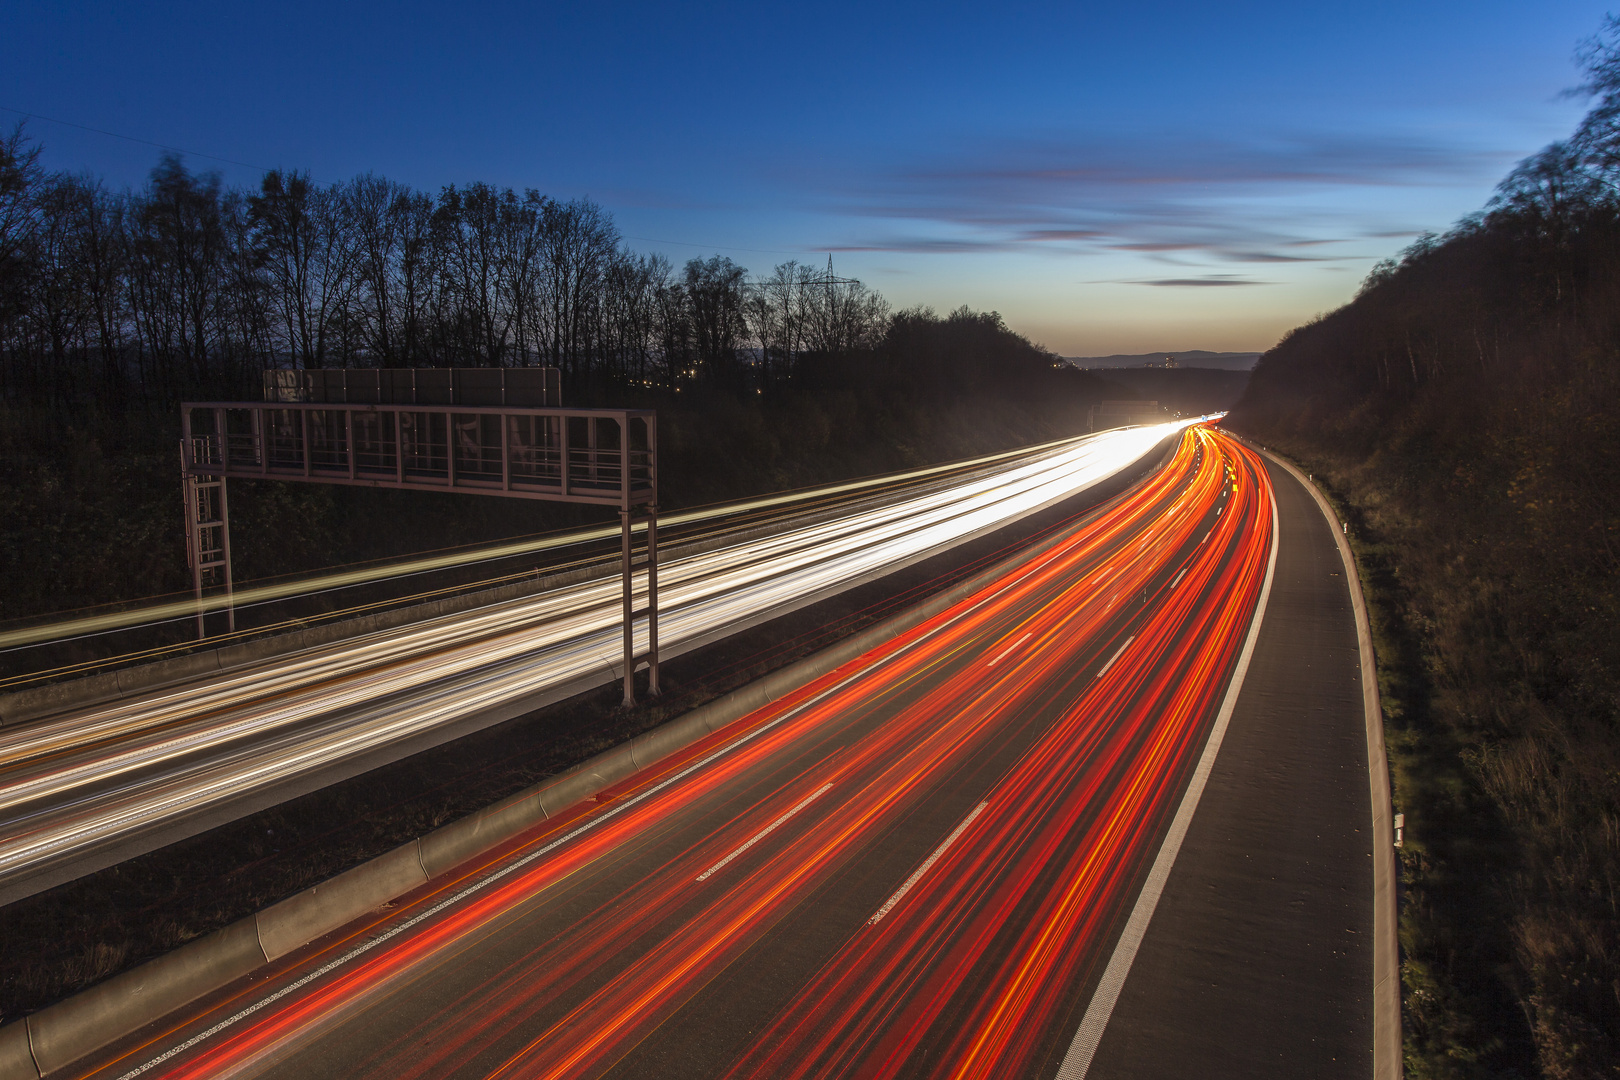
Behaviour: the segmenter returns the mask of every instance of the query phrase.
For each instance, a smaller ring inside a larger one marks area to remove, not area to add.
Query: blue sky
[[[602,202],[634,247],[684,259],[718,251],[757,271],[788,258],[824,260],[878,288],[896,304],[997,309],[1017,328],[1063,354],[1268,347],[1290,328],[1349,299],[1372,262],[1481,205],[1511,163],[1572,129],[1585,104],[1559,95],[1578,80],[1571,54],[1604,17],[1592,2],[985,4],[596,4],[124,3],[12,0],[0,7],[0,106],[245,163],[306,169],[325,181],[371,171],[424,188],[478,180]],[[115,186],[140,184],[157,149],[36,119],[29,124],[51,167],[93,172]],[[255,184],[256,169],[192,156],[192,167],[220,169],[231,183]]]

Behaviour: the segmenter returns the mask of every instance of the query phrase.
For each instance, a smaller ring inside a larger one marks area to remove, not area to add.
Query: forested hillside
[[[37,146],[20,127],[0,142],[0,515],[0,619],[157,594],[186,587],[177,459],[179,401],[258,398],[263,370],[288,367],[559,366],[566,405],[654,406],[661,411],[662,503],[669,509],[957,457],[1083,432],[1090,402],[1124,393],[1095,376],[1069,369],[987,313],[898,312],[866,286],[790,260],[759,276],[719,255],[674,268],[664,257],[629,250],[603,207],[475,183],[430,194],[371,175],[323,186],[300,174],[269,172],[256,190],[234,190],[165,156],[141,190],[114,192],[88,177],[42,170]],[[583,519],[581,508],[473,497],[232,482],[234,553],[239,580],[561,527]]]
[[[1620,25],[1612,19],[1586,56],[1595,105],[1571,140],[1551,146],[1510,173],[1487,208],[1374,269],[1354,302],[1295,331],[1262,358],[1230,424],[1308,465],[1344,505],[1373,606],[1398,809],[1406,814],[1401,925],[1408,1076],[1620,1076],[1620,424]]]

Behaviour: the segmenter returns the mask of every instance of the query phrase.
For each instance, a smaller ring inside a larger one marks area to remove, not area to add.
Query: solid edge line
[[[1333,533],[1344,568],[1354,611],[1358,637],[1372,816],[1374,887],[1373,951],[1374,969],[1373,1010],[1374,1043],[1373,1080],[1400,1080],[1403,1075],[1398,930],[1398,905],[1392,816],[1393,803],[1370,623],[1357,566],[1342,525],[1325,496],[1298,467],[1262,447],[1255,449],[1288,472],[1311,493]]]
[[[1226,732],[1254,651],[1272,587],[1280,541],[1277,502],[1273,491],[1271,547],[1266,574],[1255,613],[1226,694],[1205,747],[1145,883],[1057,1075],[1055,1080],[1082,1080],[1086,1076],[1192,820]]]

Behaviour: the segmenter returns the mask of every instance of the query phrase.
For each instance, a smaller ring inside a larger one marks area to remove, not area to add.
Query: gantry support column
[[[630,509],[620,510],[621,522],[621,559],[623,646],[623,707],[630,708],[635,704],[634,683],[635,658],[634,641],[634,622],[632,546],[632,517]]]
[[[204,590],[217,571],[222,578],[225,594],[228,625],[231,632],[236,630],[234,606],[226,478],[209,479],[184,472],[182,477],[186,522],[187,553],[191,568],[196,602],[197,637],[206,638],[206,611],[204,605]]]
[[[659,679],[658,620],[657,574],[658,570],[657,535],[657,505],[648,505],[647,559],[648,591],[648,646],[649,680],[648,692],[650,696],[658,696],[661,692]]]
[[[635,650],[634,622],[639,615],[646,614],[648,621],[648,649],[644,655],[649,667],[648,694],[654,697],[660,695],[657,610],[657,513],[655,505],[649,505],[647,521],[646,567],[647,573],[647,607],[639,611],[635,606],[634,515],[632,510],[621,510],[621,572],[623,631],[623,706],[627,708],[635,705],[634,674],[639,658]]]

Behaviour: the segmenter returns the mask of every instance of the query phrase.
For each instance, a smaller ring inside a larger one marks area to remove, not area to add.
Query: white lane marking
[[[987,802],[981,802],[947,837],[868,921],[868,925],[875,925],[882,920],[958,838],[987,806]]]
[[[788,810],[740,846],[696,877],[697,882],[704,881],[755,845],[827,791],[834,785],[828,782]]]
[[[1134,639],[1134,635],[1131,635],[1120,647],[1116,652],[1098,673],[1097,678],[1102,678]]]
[[[1205,537],[1200,540],[1199,544],[1201,545],[1209,539],[1210,535],[1212,535],[1213,529],[1206,533]]]
[[[1015,642],[989,662],[986,667],[993,667],[1002,659],[1033,636],[1032,632],[1024,634],[1017,642]]]
[[[1187,568],[1183,568],[1176,576],[1169,587],[1173,590],[1187,572]]]
[[[408,920],[361,944],[335,959],[121,1076],[118,1080],[131,1080],[353,960],[545,855],[738,748],[807,709],[875,669],[865,668],[779,717],[742,736],[642,793],[618,803],[562,836],[457,892]],[[932,632],[917,640],[925,640]]]
[[[1280,537],[1277,506],[1273,498],[1272,517],[1272,544],[1266,575],[1249,632],[1220,711],[1188,787],[1113,954],[1055,1079],[1060,1080],[1084,1080],[1106,1027],[1198,805],[1231,718],[1253,654],[1273,583]]]
[[[359,945],[280,990],[252,1004],[121,1076],[117,1080],[133,1080],[198,1044],[448,908],[702,768],[804,711],[862,678],[872,675],[890,662],[906,654],[1039,572],[1046,564],[1058,557],[1067,540],[1057,542],[1025,564],[1023,574],[883,658],[879,663],[861,669],[793,709],[747,733],[639,795],[620,802],[556,840],[472,884],[412,918]]]

